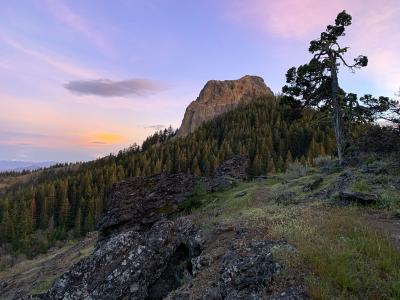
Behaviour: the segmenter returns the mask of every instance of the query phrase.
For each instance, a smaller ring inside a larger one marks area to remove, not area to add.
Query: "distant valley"
[[[42,168],[44,168],[49,167],[56,164],[56,162],[52,161],[39,162],[25,161],[13,161],[1,160],[0,163],[0,172],[11,171],[21,171],[25,170],[32,171]]]

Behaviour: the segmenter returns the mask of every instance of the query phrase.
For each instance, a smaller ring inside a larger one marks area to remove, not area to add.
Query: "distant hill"
[[[0,172],[9,171],[24,171],[22,170],[33,171],[42,168],[50,167],[51,166],[56,164],[56,162],[50,161],[42,162],[22,161],[12,161],[0,160]]]

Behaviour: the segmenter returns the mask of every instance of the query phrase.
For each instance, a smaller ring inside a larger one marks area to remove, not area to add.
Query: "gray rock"
[[[342,191],[339,195],[340,195],[341,200],[346,201],[352,201],[357,202],[361,204],[371,204],[375,203],[379,200],[378,196],[374,194],[357,192]]]
[[[323,178],[321,177],[319,177],[312,182],[308,184],[303,187],[303,192],[307,192],[312,191],[318,188],[322,183],[323,182]]]
[[[152,299],[160,299],[180,285],[179,279],[183,279],[185,271],[192,272],[188,268],[190,260],[190,240],[193,235],[193,225],[188,219],[183,218],[173,221],[164,219],[157,222],[145,234],[137,231],[128,231],[110,236],[107,240],[99,243],[93,254],[76,264],[66,273],[57,279],[49,291],[37,299],[144,299],[148,296]]]
[[[248,192],[242,191],[238,193],[235,195],[235,198],[238,198],[243,197],[248,194],[246,193]]]
[[[286,191],[277,196],[276,201],[277,203],[282,204],[288,204],[292,203],[292,202],[295,198],[296,197],[296,193],[290,191]]]
[[[277,265],[273,260],[270,250],[272,243],[262,241],[260,242],[254,242],[243,249],[233,249],[225,254],[219,280],[217,285],[219,289],[222,299],[263,299],[263,294],[265,293],[265,289],[273,275],[277,270]]]
[[[248,159],[243,156],[236,155],[216,169],[212,177],[198,177],[193,175],[183,174],[169,174],[163,173],[151,176],[134,177],[116,184],[112,188],[111,195],[108,199],[107,204],[107,211],[98,224],[101,240],[114,233],[126,230],[146,231],[156,222],[165,217],[169,217],[177,213],[182,207],[183,202],[191,195],[198,184],[202,184],[208,192],[220,191],[233,186],[236,180],[243,180],[247,179],[246,169],[248,164]]]

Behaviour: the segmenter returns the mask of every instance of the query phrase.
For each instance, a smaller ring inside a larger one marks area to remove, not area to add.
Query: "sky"
[[[156,130],[171,125],[175,128],[180,126],[186,106],[195,99],[206,82],[212,79],[237,79],[247,74],[261,76],[275,93],[279,93],[285,82],[285,74],[288,68],[309,62],[310,56],[307,50],[310,40],[318,37],[344,8],[353,16],[353,22],[342,39],[342,44],[351,47],[347,57],[349,61],[360,54],[369,56],[369,66],[354,74],[340,69],[340,84],[348,92],[394,97],[400,86],[400,0],[338,0],[334,1],[308,0],[153,0],[84,0],[26,0],[16,1],[0,0],[0,160],[15,160],[71,162],[95,159],[142,141]]]

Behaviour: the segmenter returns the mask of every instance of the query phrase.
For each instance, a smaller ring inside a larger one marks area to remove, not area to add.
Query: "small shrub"
[[[286,170],[285,174],[287,178],[293,179],[301,177],[306,176],[309,170],[308,166],[306,165],[302,165],[301,163],[295,162],[290,164],[289,164]]]
[[[207,196],[207,192],[206,185],[203,183],[197,183],[194,188],[194,190],[191,196],[190,196],[183,202],[182,207],[181,207],[184,212],[189,213],[199,208],[203,205],[203,201]]]
[[[36,284],[31,291],[31,292],[33,295],[40,294],[45,292],[50,288],[53,283],[55,278],[50,276],[45,278]]]
[[[400,195],[399,193],[386,191],[387,192],[383,192],[380,196],[380,200],[378,204],[379,207],[389,209],[395,209],[400,207]]]
[[[314,159],[313,162],[316,167],[324,167],[332,161],[332,157],[330,156],[325,155],[323,156],[319,156]]]
[[[387,153],[398,153],[400,149],[400,133],[399,128],[388,126],[382,126],[377,125],[373,126],[370,126],[365,133],[356,139],[353,144],[359,151],[364,152]]]
[[[2,271],[12,266],[13,264],[13,259],[11,255],[9,254],[5,254],[0,256],[0,271]]]
[[[372,178],[371,183],[376,184],[388,184],[390,181],[390,177],[386,175],[377,175]]]

